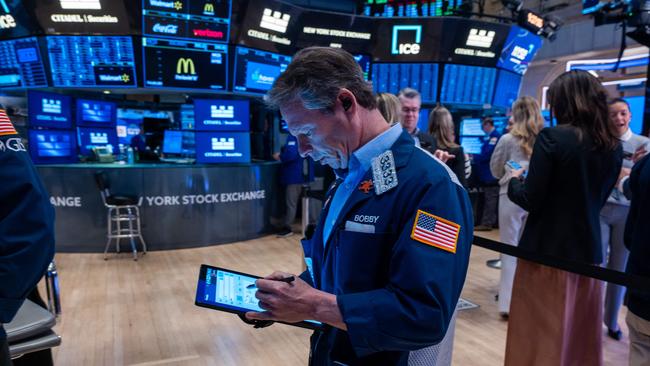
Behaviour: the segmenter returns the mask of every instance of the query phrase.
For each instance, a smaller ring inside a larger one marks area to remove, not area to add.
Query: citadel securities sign
[[[130,33],[130,29],[127,15],[123,2],[110,0],[60,0],[58,1],[40,1],[35,3],[35,14],[44,29],[48,33],[83,33],[126,34]]]

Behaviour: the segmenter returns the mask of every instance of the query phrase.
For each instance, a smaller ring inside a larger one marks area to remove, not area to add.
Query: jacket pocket
[[[338,234],[335,250],[335,281],[337,293],[350,293],[370,290],[385,286],[388,276],[390,253],[394,239],[392,233],[366,233],[342,230]]]

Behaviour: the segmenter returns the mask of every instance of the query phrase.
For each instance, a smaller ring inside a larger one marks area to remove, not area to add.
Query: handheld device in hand
[[[522,168],[522,166],[518,163],[515,161],[511,160],[505,163],[514,170],[517,170]]]
[[[242,315],[250,311],[260,312],[265,311],[259,307],[257,298],[254,297],[257,290],[255,286],[255,281],[261,277],[217,267],[201,264],[196,294],[195,305]],[[290,325],[311,329],[321,329],[322,323],[312,320],[306,320],[298,323],[283,323]]]

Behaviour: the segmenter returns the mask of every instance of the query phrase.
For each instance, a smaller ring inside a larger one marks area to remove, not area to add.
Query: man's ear
[[[352,100],[344,97],[344,99],[342,99],[342,105],[345,111],[348,111],[352,105]]]

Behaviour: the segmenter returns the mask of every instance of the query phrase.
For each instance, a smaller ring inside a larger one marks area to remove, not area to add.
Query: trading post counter
[[[94,172],[104,171],[109,178],[111,194],[138,196],[141,200],[142,233],[149,250],[163,250],[214,245],[258,238],[271,230],[269,219],[278,207],[279,179],[279,162],[258,162],[249,164],[206,165],[150,164],[120,165],[116,164],[91,164],[45,165],[37,167],[56,212],[56,244],[58,252],[102,252],[107,242],[107,212],[94,179]],[[123,246],[129,244],[122,238]]]

